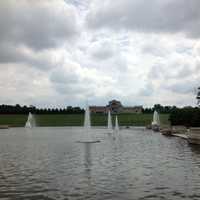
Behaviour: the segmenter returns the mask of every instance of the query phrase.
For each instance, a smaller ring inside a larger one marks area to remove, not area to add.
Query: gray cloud
[[[37,68],[41,70],[44,70],[52,68],[52,67],[56,65],[54,64],[51,58],[52,52],[48,50],[45,50],[36,52],[24,46],[13,46],[12,44],[8,43],[1,43],[0,46],[0,61],[2,64],[13,63],[17,64],[21,63],[22,64],[26,64],[27,66],[31,66]]]
[[[104,60],[110,58],[114,55],[115,52],[113,51],[115,51],[113,45],[111,43],[107,42],[102,42],[104,43],[97,43],[91,46],[93,47],[90,48],[90,52],[94,58],[96,58],[100,60]]]
[[[151,80],[152,79],[162,79],[165,74],[165,71],[163,65],[160,63],[156,64],[155,65],[151,67],[151,69],[148,74],[148,78]]]
[[[91,91],[93,91],[92,86],[91,84],[84,80],[84,77],[81,77],[80,73],[79,75],[81,69],[79,65],[75,63],[69,62],[64,65],[65,66],[58,67],[51,71],[50,77],[50,81],[51,81],[53,87],[57,93],[63,96],[68,96],[72,98],[76,98],[74,97],[77,96],[81,95],[85,97],[89,95],[91,95]],[[93,85],[95,84],[93,81]]]
[[[14,0],[14,1],[9,0],[7,1],[0,1],[0,41],[6,43],[10,43],[14,46],[21,44],[29,47],[36,50],[40,50],[48,48],[53,48],[59,45],[68,40],[78,33],[78,26],[77,22],[76,15],[74,8],[69,6],[61,1],[32,1],[24,0],[18,1]]]
[[[156,41],[153,41],[154,43],[148,44],[146,44],[142,47],[141,52],[142,50],[142,54],[147,54],[158,57],[162,57],[167,56],[170,52],[169,53],[168,49],[162,47],[162,45],[156,44],[155,46],[155,44]]]
[[[25,55],[23,55],[23,54],[17,47],[12,45],[13,44],[2,42],[0,45],[0,62],[3,63],[7,63],[11,62],[16,63],[14,62],[19,62],[25,59]]]
[[[45,70],[53,68],[57,64],[53,60],[56,53],[56,48],[59,48],[66,43],[70,43],[74,40],[78,33],[79,29],[75,7],[67,5],[63,0],[56,1],[54,0],[50,1],[46,0],[42,1],[22,0],[20,1],[12,0],[0,1],[0,63],[6,64],[11,63],[14,65],[19,63],[24,64],[28,67],[34,67],[41,70]]]
[[[183,55],[175,53],[168,57],[168,59],[162,59],[158,62],[153,65],[149,71],[148,75],[146,77],[146,83],[145,87],[140,90],[138,94],[139,97],[148,96],[149,101],[156,103],[158,102],[162,104],[173,104],[181,106],[195,104],[195,90],[199,85],[199,81],[200,75],[197,70],[195,64],[196,64],[195,59],[193,62],[193,56],[187,55],[187,57],[185,53]]]
[[[140,90],[137,95],[139,96],[143,96],[147,97],[152,96],[154,92],[153,86],[149,81],[149,83],[145,85],[145,87]]]
[[[161,1],[157,0],[152,1],[140,0],[119,0],[114,3],[110,0],[109,1],[105,1],[100,4],[96,1],[92,4],[91,9],[88,15],[87,19],[89,27],[94,28],[104,28],[102,27],[117,29],[123,29],[134,30],[144,32],[163,32],[172,33],[181,32],[191,37],[200,37],[200,31],[199,27],[200,23],[200,14],[199,10],[200,6],[200,0],[178,0],[174,1],[170,0],[165,0]]]
[[[80,77],[78,75],[74,69],[73,71],[73,66],[72,68],[71,65],[69,70],[65,70],[63,67],[59,67],[52,71],[50,76],[50,80],[54,83],[59,84],[76,84],[80,81]]]
[[[151,70],[149,71],[148,78],[151,80],[156,80],[154,79],[161,80],[169,80],[167,81],[178,79],[182,79],[189,78],[194,74],[196,70],[191,67],[193,67],[193,63],[189,63],[187,60],[183,61],[177,59],[175,60],[169,60],[168,63],[161,62],[156,64],[152,66]]]
[[[165,34],[167,33],[183,33],[189,36],[198,37],[199,14],[197,10],[199,3],[193,0],[188,1],[184,0],[156,0],[152,1],[138,0],[119,0],[115,2],[108,0],[88,0],[84,1],[78,0],[37,0],[9,0],[0,2],[0,93],[5,94],[0,97],[0,103],[14,103],[33,104],[39,106],[65,106],[69,104],[82,106],[87,98],[94,104],[103,105],[113,98],[119,99],[126,105],[142,104],[147,105],[152,105],[156,103],[173,104],[191,104],[191,91],[199,84],[200,64],[200,46],[197,39],[186,38],[183,34]]]
[[[163,85],[163,89],[164,88],[171,91],[175,93],[184,94],[193,94],[198,85],[198,81],[197,80],[185,81],[179,81],[181,80],[177,81],[177,83],[170,84],[166,85]]]

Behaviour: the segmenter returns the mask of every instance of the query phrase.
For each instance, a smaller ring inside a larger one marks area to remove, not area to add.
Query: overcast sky
[[[200,0],[194,0],[78,0],[0,0],[0,104],[11,104],[34,105],[40,107],[63,107],[69,105],[84,106],[86,101],[93,105],[105,105],[110,99],[118,99],[125,105],[131,106],[136,105],[152,106],[156,103],[181,106],[190,105],[195,105],[195,88],[200,86]]]

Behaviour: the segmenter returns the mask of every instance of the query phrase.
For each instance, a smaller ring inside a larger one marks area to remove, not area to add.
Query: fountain
[[[32,128],[36,126],[36,123],[34,115],[32,115],[29,111],[29,113],[26,124],[25,125],[26,128]]]
[[[99,140],[97,140],[93,139],[91,132],[91,127],[90,112],[89,107],[87,104],[85,111],[84,121],[84,125],[83,129],[84,131],[83,138],[79,141],[76,142],[80,143],[97,143],[101,141]]]
[[[159,131],[160,129],[160,121],[158,112],[155,110],[153,116],[153,120],[151,126],[152,124],[152,130],[155,131]]]
[[[109,110],[108,113],[108,132],[111,133],[112,133],[112,123],[111,114]]]
[[[84,125],[85,130],[86,134],[91,128],[91,126],[90,113],[89,106],[87,105],[85,110]]]
[[[116,114],[115,123],[115,131],[119,131],[119,129],[118,118]]]

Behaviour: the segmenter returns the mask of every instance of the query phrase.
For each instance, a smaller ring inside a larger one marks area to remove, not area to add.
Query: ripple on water
[[[87,199],[91,200],[106,199],[113,199],[117,200],[126,199],[137,200],[178,199],[200,199],[200,149],[198,148],[189,146],[185,141],[175,138],[166,138],[159,134],[141,130],[125,130],[120,131],[120,138],[116,140],[99,130],[93,130],[93,137],[101,138],[101,142],[97,144],[77,144],[76,141],[81,137],[82,133],[81,129],[49,128],[37,128],[37,130],[32,130],[28,133],[20,129],[10,129],[8,134],[0,134],[0,199],[47,199],[51,200],[58,199]],[[12,131],[16,132],[13,135]]]

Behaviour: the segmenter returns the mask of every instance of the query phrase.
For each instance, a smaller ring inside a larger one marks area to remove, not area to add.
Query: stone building
[[[109,102],[108,107],[112,114],[113,113],[118,113],[122,112],[123,108],[123,107],[120,101],[114,100],[110,101]]]
[[[107,106],[90,106],[89,108],[91,113],[104,113],[104,114],[108,113],[109,109],[109,107]]]
[[[123,107],[123,108],[122,112],[125,113],[142,113],[142,111],[143,107],[141,106],[135,106],[133,107]]]
[[[138,106],[128,107],[122,105],[120,101],[114,100],[111,101],[110,100],[107,106],[90,106],[90,112],[93,113],[108,113],[109,109],[110,110],[112,114],[123,113],[142,113],[143,106],[142,108],[142,106]]]

